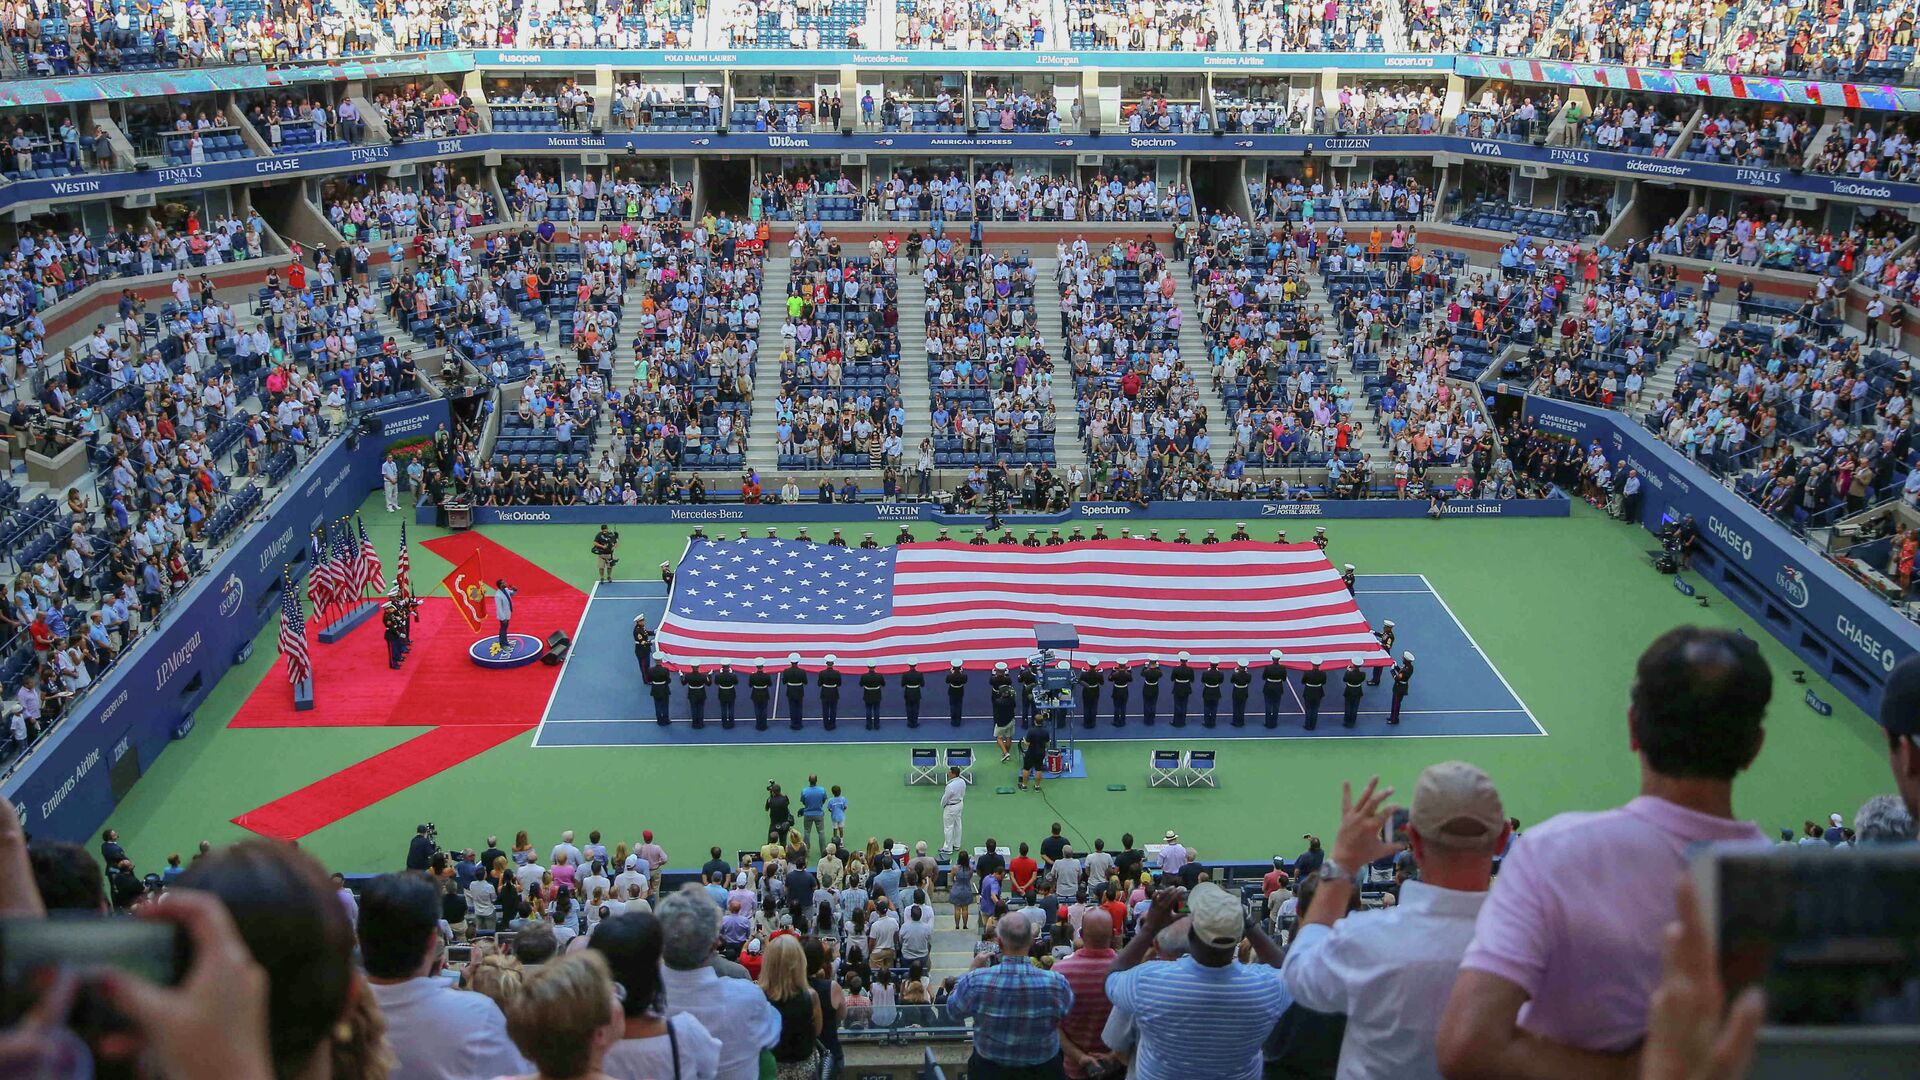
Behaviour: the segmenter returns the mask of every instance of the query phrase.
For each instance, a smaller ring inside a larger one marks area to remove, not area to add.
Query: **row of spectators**
[[[1642,67],[1701,68],[1713,56],[1733,13],[1703,0],[1671,0],[1629,13],[1603,0],[1566,0],[1549,46],[1554,57],[1590,63],[1621,63]]]
[[[1222,41],[1215,3],[1203,0],[1065,0],[1066,27],[1069,43],[1074,49],[1168,52],[1202,52],[1220,49]]]
[[[1249,51],[1270,52],[1338,52],[1378,50],[1383,39],[1384,5],[1364,0],[1331,0],[1317,4],[1274,0],[1235,0],[1233,7],[1239,23],[1240,47]]]
[[[797,232],[789,246],[791,273],[787,284],[778,373],[780,392],[775,402],[779,460],[781,467],[882,469],[900,464],[905,416],[900,394],[898,265],[872,240],[864,256],[843,250],[837,239],[820,234],[802,238]]]
[[[940,236],[919,273],[926,291],[923,319],[927,372],[931,393],[931,446],[937,466],[959,466],[1010,462],[1012,467],[1053,463],[1056,423],[1053,354],[1036,305],[1037,270],[1026,255],[967,254],[940,250]]]
[[[1046,48],[1052,6],[1049,0],[900,0],[895,4],[894,47],[954,50],[1004,50],[1015,51]]]
[[[1248,180],[1248,191],[1254,222],[1291,222],[1342,219],[1343,211],[1347,220],[1422,220],[1431,205],[1432,192],[1416,177],[1388,173],[1384,176],[1369,177],[1364,183],[1350,187],[1336,179],[1330,186],[1320,175],[1307,180],[1293,174],[1271,173],[1264,179],[1256,178]]]

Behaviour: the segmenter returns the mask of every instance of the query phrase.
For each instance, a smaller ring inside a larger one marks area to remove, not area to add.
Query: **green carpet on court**
[[[1096,835],[1115,845],[1126,830],[1145,840],[1173,828],[1204,859],[1255,859],[1302,850],[1302,833],[1332,835],[1342,781],[1378,774],[1406,794],[1422,766],[1451,757],[1473,761],[1488,770],[1523,827],[1557,812],[1615,805],[1636,793],[1639,772],[1626,729],[1626,701],[1636,655],[1659,633],[1683,622],[1740,628],[1760,641],[1777,677],[1765,748],[1736,789],[1736,810],[1772,830],[1837,811],[1849,816],[1868,796],[1892,789],[1880,729],[1829,686],[1811,683],[1836,709],[1830,718],[1813,714],[1789,674],[1800,661],[1713,589],[1703,609],[1647,566],[1648,534],[1577,505],[1570,519],[1327,521],[1332,557],[1365,573],[1423,573],[1548,733],[1547,737],[1235,741],[1220,745],[1219,790],[1148,790],[1144,779],[1149,748],[1197,742],[1083,744],[1090,780],[1050,783],[1043,794],[993,795],[1014,773],[987,754],[966,812],[966,839],[1038,840],[1057,819],[1083,851]],[[305,838],[301,843],[336,870],[397,868],[416,824],[435,821],[446,845],[479,845],[490,834],[507,841],[521,828],[546,846],[564,829],[601,829],[609,846],[651,828],[679,867],[703,862],[707,847],[750,848],[762,839],[764,782],[775,777],[795,791],[811,772],[846,789],[850,838],[939,839],[936,788],[903,786],[904,747],[796,746],[532,750],[531,732]],[[230,672],[199,712],[195,731],[165,752],[111,818],[139,867],[158,870],[167,854],[248,836],[228,819],[417,734],[413,729],[228,730],[225,723],[275,661],[271,625],[248,662]],[[590,526],[489,526],[485,534],[586,591],[594,579]],[[685,546],[685,526],[621,526],[621,571],[649,579]],[[417,543],[442,533],[414,525],[413,576],[423,592],[449,568]],[[400,525],[371,498],[367,525],[389,568]],[[888,538],[898,527],[823,519],[809,530],[822,537],[837,523],[855,543],[866,530]],[[1311,536],[1311,522],[1288,522],[1294,541]],[[1230,521],[1181,523],[1198,534],[1210,524],[1230,533]],[[1254,521],[1256,539],[1273,540],[1274,525]],[[487,708],[483,682],[476,682],[472,708]]]

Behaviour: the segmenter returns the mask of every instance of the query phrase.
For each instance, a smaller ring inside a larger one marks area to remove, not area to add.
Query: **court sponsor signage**
[[[321,449],[304,473],[333,478],[316,491],[304,476],[289,487],[243,535],[162,616],[159,627],[133,642],[121,660],[35,750],[33,757],[0,785],[0,795],[26,810],[23,823],[34,837],[84,842],[104,824],[116,804],[109,770],[97,766],[133,753],[143,774],[173,738],[183,719],[203,702],[243,649],[276,613],[274,601],[283,569],[291,562],[296,577],[305,571],[306,545],[295,542],[315,516],[328,521],[348,514],[380,485],[379,467],[389,441],[372,435],[351,448],[341,439]],[[402,419],[421,414],[433,423],[446,420],[446,402],[433,399],[379,415]]]
[[[1525,415],[1540,429],[1613,446],[1650,480],[1657,475],[1665,482],[1642,498],[1641,526],[1657,532],[1663,517],[1693,517],[1702,537],[1693,559],[1693,572],[1716,587],[1869,714],[1876,714],[1887,674],[1903,658],[1920,652],[1920,629],[1847,574],[1819,557],[1783,527],[1626,416],[1546,398],[1528,397]]]

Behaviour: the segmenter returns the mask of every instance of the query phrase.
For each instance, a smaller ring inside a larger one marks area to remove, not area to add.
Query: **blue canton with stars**
[[[690,620],[772,624],[855,625],[891,616],[894,548],[837,548],[825,544],[776,539],[696,543],[678,566],[672,592],[671,613]]]

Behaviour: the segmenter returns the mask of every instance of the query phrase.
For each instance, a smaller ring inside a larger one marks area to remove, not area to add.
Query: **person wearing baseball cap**
[[[1427,767],[1417,779],[1405,832],[1421,877],[1401,883],[1395,907],[1347,915],[1365,867],[1395,854],[1401,845],[1387,832],[1398,808],[1387,803],[1394,791],[1373,778],[1355,799],[1351,785],[1343,785],[1341,820],[1329,858],[1319,869],[1318,889],[1288,953],[1282,975],[1295,1001],[1309,1009],[1347,1014],[1348,1021],[1340,1053],[1340,1076],[1440,1077],[1436,1048],[1444,1007],[1491,885],[1494,858],[1505,846],[1508,828],[1500,796],[1486,773],[1470,763],[1450,761]]]
[[[1699,843],[1767,841],[1760,828],[1733,815],[1733,782],[1752,763],[1764,740],[1763,719],[1775,685],[1772,672],[1754,639],[1731,629],[1682,625],[1660,636],[1639,656],[1629,694],[1625,724],[1640,767],[1640,795],[1620,808],[1561,815],[1537,826],[1501,861],[1501,886],[1488,898],[1464,958],[1439,1039],[1439,1062],[1449,1076],[1582,1075],[1594,1071],[1595,1055],[1628,1052],[1647,1039],[1650,1002],[1661,978],[1663,942],[1675,909],[1671,896],[1688,869],[1688,852]],[[1596,888],[1594,854],[1605,851],[1604,886]],[[1645,901],[1622,906],[1617,900],[1630,894]]]
[[[1249,922],[1239,897],[1208,880],[1188,891],[1168,886],[1159,890],[1133,938],[1115,959],[1104,988],[1111,1003],[1133,1017],[1137,1028],[1133,1075],[1150,1078],[1208,1075],[1256,1077],[1262,1073],[1262,1046],[1281,1015],[1293,1004],[1282,979],[1267,967],[1279,968],[1283,954],[1257,921]],[[1163,932],[1186,923],[1186,951],[1175,960],[1142,963]],[[1235,955],[1243,937],[1251,945],[1259,964],[1240,963]],[[1176,918],[1183,892],[1189,915]],[[1199,1068],[1195,1055],[1203,1053],[1209,1065]]]

